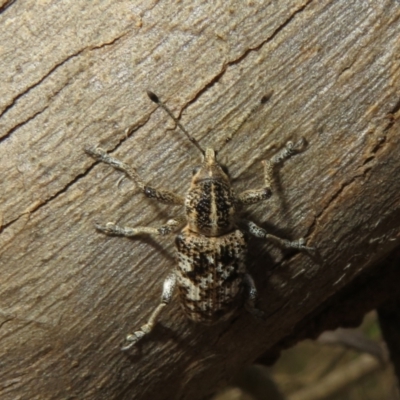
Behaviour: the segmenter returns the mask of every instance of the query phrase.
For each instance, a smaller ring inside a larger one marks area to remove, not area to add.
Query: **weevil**
[[[231,185],[227,171],[217,162],[216,153],[212,148],[203,149],[195,138],[191,136],[169,109],[153,92],[147,92],[149,98],[166,111],[190,141],[202,154],[201,164],[193,168],[191,184],[185,198],[168,190],[153,188],[144,182],[134,168],[112,157],[101,148],[91,147],[84,149],[90,156],[125,173],[147,197],[163,203],[184,206],[185,215],[169,220],[163,225],[157,228],[147,227],[122,227],[110,222],[104,225],[96,224],[97,229],[109,235],[132,237],[143,234],[158,236],[168,235],[181,229],[175,240],[178,261],[176,266],[164,280],[161,301],[154,310],[145,324],[132,334],[126,335],[126,344],[121,348],[126,351],[151,332],[164,308],[169,304],[176,288],[179,290],[180,303],[186,316],[192,321],[210,325],[227,319],[244,304],[248,311],[257,317],[262,317],[263,312],[256,308],[257,290],[253,279],[246,269],[247,243],[246,233],[269,241],[283,248],[291,248],[308,251],[312,251],[313,247],[307,247],[303,238],[295,241],[291,241],[274,236],[251,221],[240,219],[239,212],[242,206],[256,203],[268,199],[272,194],[273,167],[283,162],[303,147],[304,139],[295,144],[290,142],[270,160],[262,162],[264,169],[264,188],[248,190],[236,195]]]

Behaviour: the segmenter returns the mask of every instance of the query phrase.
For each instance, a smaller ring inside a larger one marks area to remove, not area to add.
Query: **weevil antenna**
[[[205,151],[203,149],[199,144],[195,138],[190,135],[180,122],[173,114],[169,108],[159,99],[157,95],[152,92],[148,90],[147,89],[147,94],[152,101],[162,107],[167,113],[174,121],[176,124],[184,133],[189,140],[191,142],[200,150],[203,155],[205,155]]]
[[[227,143],[232,140],[233,136],[237,135],[236,134],[255,113],[269,100],[272,94],[270,93],[266,95],[265,95],[261,98],[260,102],[250,109],[238,122],[234,127],[232,133],[225,139],[225,143],[222,144],[216,151],[216,153],[220,152],[226,143]]]

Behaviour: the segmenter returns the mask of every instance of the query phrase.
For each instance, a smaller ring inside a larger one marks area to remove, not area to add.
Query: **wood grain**
[[[390,295],[391,287],[374,298],[374,285],[378,262],[400,245],[400,121],[400,3],[392,0],[360,1],[232,1],[224,2],[99,0],[90,2],[66,0],[62,2],[4,1],[0,7],[0,202],[1,206],[0,263],[0,394],[2,399],[201,399],[214,392],[240,368],[276,346],[304,336],[304,326],[316,325],[315,332],[352,318],[352,310],[324,319],[345,290],[357,290],[358,279],[367,284],[373,308]],[[277,189],[272,200],[249,208],[245,214],[272,232],[291,239],[305,236],[320,252],[314,259],[298,252],[283,253],[259,240],[251,240],[249,266],[260,290],[260,304],[269,318],[260,324],[244,312],[227,323],[213,327],[196,326],[185,320],[175,300],[150,338],[128,356],[118,350],[123,337],[147,318],[160,296],[162,280],[174,264],[173,238],[133,240],[107,237],[94,230],[93,221],[112,221],[133,226],[155,226],[183,210],[158,205],[142,197],[128,180],[109,167],[96,163],[82,151],[85,145],[98,144],[134,167],[150,184],[184,193],[200,154],[146,96],[146,88],[155,91],[203,146],[221,147],[219,159],[229,167],[237,191],[262,185],[262,159],[269,157],[287,141],[305,137],[308,149],[290,160],[277,172]],[[269,99],[227,143],[227,139],[239,120],[266,95]],[[391,282],[399,278],[394,271]]]

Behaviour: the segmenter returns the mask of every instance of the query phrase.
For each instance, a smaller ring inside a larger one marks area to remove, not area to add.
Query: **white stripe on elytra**
[[[211,223],[211,230],[210,234],[213,236],[217,234],[218,230],[217,217],[218,219],[217,212],[217,208],[215,194],[214,190],[215,186],[214,184],[211,184],[211,194],[210,192],[211,200],[211,208],[210,213],[211,213],[210,217]]]

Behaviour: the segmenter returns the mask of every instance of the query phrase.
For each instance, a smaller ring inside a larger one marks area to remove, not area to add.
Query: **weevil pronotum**
[[[164,236],[183,228],[175,239],[178,261],[177,265],[164,281],[161,302],[154,310],[146,323],[133,333],[126,337],[126,343],[122,350],[128,350],[152,330],[161,312],[170,302],[176,286],[179,290],[180,300],[184,312],[190,320],[208,325],[227,319],[244,303],[249,312],[261,318],[262,312],[256,308],[257,292],[254,282],[246,268],[247,239],[245,233],[267,240],[283,248],[292,248],[309,251],[314,249],[305,245],[305,240],[289,241],[270,234],[253,222],[239,218],[238,213],[243,205],[253,204],[269,198],[272,193],[272,174],[274,165],[279,164],[304,146],[304,139],[295,145],[291,141],[269,161],[263,161],[264,171],[264,188],[248,190],[236,195],[231,186],[229,176],[216,159],[216,152],[211,148],[203,149],[200,145],[186,130],[165,104],[153,92],[148,92],[149,98],[165,110],[187,137],[202,154],[202,163],[193,169],[193,175],[190,187],[185,198],[165,189],[160,190],[147,186],[134,169],[122,162],[110,156],[102,149],[96,147],[85,149],[88,154],[94,158],[124,172],[146,196],[163,203],[185,206],[185,215],[170,220],[164,225],[157,228],[145,227],[122,227],[109,222],[104,225],[96,224],[96,228],[106,234],[132,237],[142,234]]]

